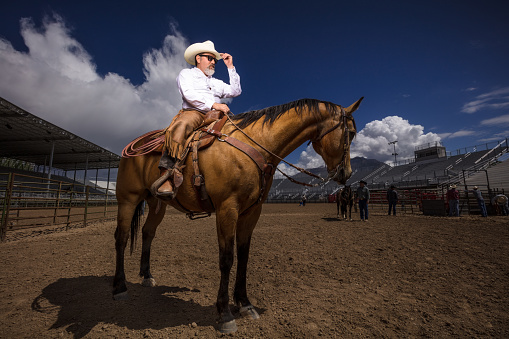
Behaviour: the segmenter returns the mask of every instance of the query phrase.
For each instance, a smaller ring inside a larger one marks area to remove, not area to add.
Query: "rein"
[[[234,123],[230,116],[230,114],[227,115],[227,116],[230,123],[238,130],[243,134],[251,141],[265,151],[279,160],[285,163],[301,172],[318,179],[325,181],[327,180],[315,174],[297,166],[290,163],[286,161],[282,158],[264,147],[264,146],[260,144],[247,134],[239,127]],[[306,185],[309,186],[314,186],[308,184],[297,182],[299,181],[293,181],[293,182]],[[289,178],[287,175],[277,168],[276,169],[281,173]],[[293,180],[295,179],[290,179]]]
[[[264,147],[247,134],[239,127],[234,123],[230,116],[231,112],[226,115],[230,123],[238,130],[243,134],[251,141],[265,151],[279,160],[296,169],[300,172],[321,180],[322,183],[313,184],[309,184],[295,180],[285,173],[278,168],[276,168],[280,173],[293,183],[309,187],[315,187],[327,184],[331,180],[336,177],[339,173],[339,169],[343,167],[346,159],[346,151],[350,142],[349,137],[349,131],[347,122],[348,118],[344,109],[341,105],[340,107],[342,115],[342,119],[338,123],[328,130],[320,135],[317,139],[311,140],[309,141],[308,145],[312,142],[317,142],[321,140],[324,136],[341,126],[341,124],[344,124],[344,136],[345,134],[344,148],[342,161],[340,163],[336,168],[335,174],[331,175],[326,179],[307,170],[299,167],[285,160]]]

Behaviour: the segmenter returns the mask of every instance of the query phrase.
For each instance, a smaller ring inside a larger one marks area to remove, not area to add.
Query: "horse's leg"
[[[338,198],[336,202],[337,204],[337,217],[339,220],[340,216],[340,203]]]
[[[229,287],[229,277],[234,258],[234,253],[235,231],[238,218],[238,210],[234,207],[226,206],[226,202],[221,207],[216,210],[216,224],[219,249],[219,263],[221,276],[217,299],[216,306],[220,319],[220,332],[225,333],[231,333],[237,330],[235,319],[229,307],[229,297],[228,293]]]
[[[353,200],[350,200],[349,205],[349,220],[352,221],[352,215],[351,217],[353,202]]]
[[[115,233],[116,265],[116,270],[113,283],[113,296],[115,300],[124,300],[128,298],[124,265],[125,249],[128,242],[132,219],[136,217],[135,213],[138,213],[140,208],[139,201],[132,199],[131,201],[127,200],[119,203],[118,207],[117,226]]]
[[[156,232],[157,227],[161,222],[165,214],[166,204],[160,202],[160,209],[156,213],[158,202],[159,201],[152,197],[148,199],[149,211],[147,218],[142,231],[142,250],[140,268],[140,272],[139,274],[143,279],[142,285],[148,287],[153,287],[157,284],[150,272],[150,254],[151,244]]]
[[[258,319],[259,315],[247,297],[247,290],[246,285],[247,281],[247,268],[251,238],[253,231],[258,221],[262,208],[262,204],[258,206],[248,213],[240,216],[237,225],[236,235],[237,255],[237,271],[234,292],[234,301],[240,308],[241,315],[248,316],[252,319]]]

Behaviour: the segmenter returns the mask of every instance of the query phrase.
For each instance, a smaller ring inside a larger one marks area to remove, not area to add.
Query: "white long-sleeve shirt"
[[[228,70],[230,81],[230,85],[218,79],[206,75],[199,69],[195,67],[191,69],[183,69],[177,78],[177,84],[183,100],[182,108],[187,109],[189,108],[198,110],[202,112],[207,112],[211,110],[214,103],[221,103],[221,98],[230,98],[235,97],[241,94],[240,77],[234,68]]]

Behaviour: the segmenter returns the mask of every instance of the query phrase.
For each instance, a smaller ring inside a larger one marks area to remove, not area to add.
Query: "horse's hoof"
[[[232,321],[225,322],[220,324],[219,329],[220,332],[224,334],[233,333],[237,331],[237,326],[235,320],[230,320]]]
[[[154,278],[145,278],[144,280],[143,278],[142,286],[147,287],[154,287],[156,286],[156,282]]]
[[[121,301],[126,300],[130,299],[129,298],[127,291],[126,291],[124,292],[123,292],[113,295],[114,300]]]
[[[241,315],[245,317],[249,317],[254,320],[259,319],[260,317],[258,313],[255,309],[253,305],[249,305],[247,306],[241,307],[239,311]]]

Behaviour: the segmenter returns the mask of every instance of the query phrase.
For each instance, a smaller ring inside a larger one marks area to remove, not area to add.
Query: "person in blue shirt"
[[[479,187],[475,186],[474,185],[473,190],[470,191],[466,190],[466,192],[469,192],[473,194],[476,199],[481,212],[482,217],[487,217],[487,211],[484,199],[482,195],[482,192],[477,188]]]

